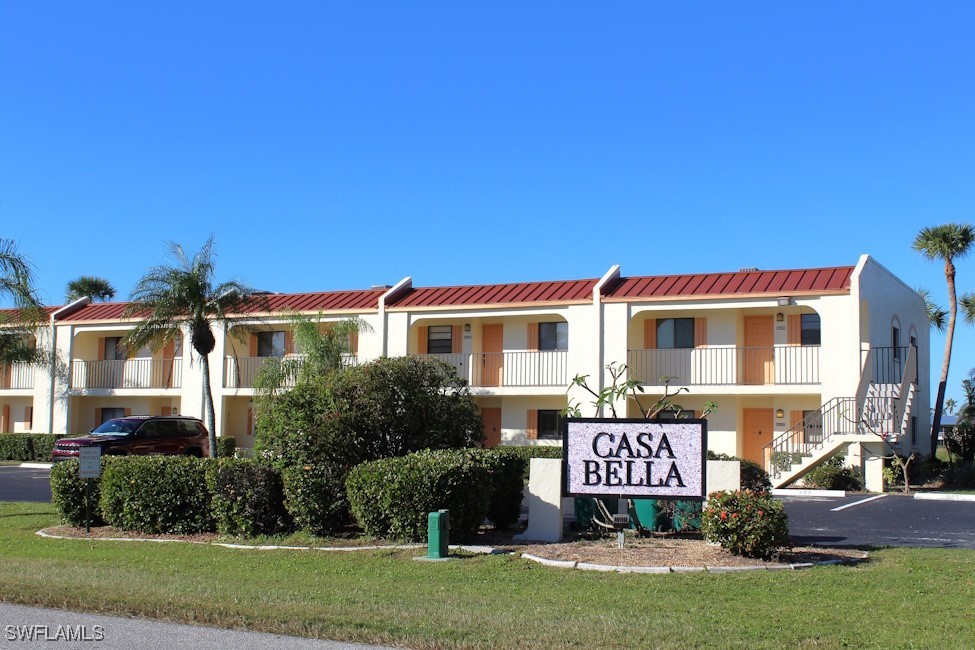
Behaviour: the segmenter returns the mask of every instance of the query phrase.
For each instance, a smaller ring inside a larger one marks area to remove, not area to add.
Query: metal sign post
[[[91,494],[92,480],[100,476],[100,467],[101,447],[93,446],[95,447],[82,447],[79,451],[79,478],[86,479],[86,534],[90,535],[91,509]]]

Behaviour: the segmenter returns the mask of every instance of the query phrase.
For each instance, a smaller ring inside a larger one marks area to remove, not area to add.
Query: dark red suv
[[[101,446],[101,455],[144,455],[155,454],[205,456],[209,453],[208,431],[199,419],[181,416],[130,416],[109,420],[90,432],[88,436],[56,440],[52,455],[53,463],[79,457],[80,447]]]

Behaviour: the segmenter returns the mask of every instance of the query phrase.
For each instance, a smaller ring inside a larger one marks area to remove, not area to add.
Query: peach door
[[[744,317],[744,383],[757,385],[774,383],[774,365],[773,356],[774,334],[774,322],[772,316]]]
[[[745,408],[743,414],[742,457],[760,464],[765,468],[764,447],[772,442],[774,429],[774,414],[772,409],[751,409]]]
[[[503,325],[482,325],[482,386],[501,386],[503,369]]]
[[[481,408],[481,414],[483,425],[483,431],[485,438],[483,442],[483,446],[488,448],[497,446],[501,444],[501,408]]]

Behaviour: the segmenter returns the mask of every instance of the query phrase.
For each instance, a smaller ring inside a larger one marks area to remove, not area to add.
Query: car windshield
[[[112,419],[105,422],[91,432],[94,434],[122,436],[132,433],[142,424],[142,420],[126,419]]]

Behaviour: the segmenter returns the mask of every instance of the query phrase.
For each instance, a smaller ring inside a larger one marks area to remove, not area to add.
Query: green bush
[[[0,460],[23,461],[28,461],[32,459],[32,455],[29,436],[25,434],[4,433],[6,434],[0,434]]]
[[[945,485],[949,487],[963,489],[967,488],[971,489],[975,488],[975,462],[956,462],[946,467],[943,472],[943,480]]]
[[[835,455],[807,473],[804,478],[804,482],[807,486],[817,489],[853,491],[860,491],[864,488],[862,475],[859,470],[843,465],[843,456]]]
[[[228,436],[220,436],[216,438],[217,458],[233,458],[235,454],[236,444],[235,438]]]
[[[286,508],[297,524],[315,535],[322,536],[331,534],[348,524],[351,518],[345,485],[346,472],[342,467],[332,464],[317,464],[288,467],[282,474]]]
[[[717,454],[709,450],[707,453],[707,460],[739,461],[741,463],[740,467],[741,485],[741,490],[751,490],[757,492],[768,492],[772,488],[769,475],[759,464],[749,460],[723,454]]]
[[[112,463],[106,465],[102,475],[100,504],[104,519],[115,528],[153,534],[163,533],[190,534],[215,530],[211,511],[212,495],[207,485],[206,474],[209,460],[183,456],[126,456],[114,459]]]
[[[51,467],[50,478],[52,497],[52,503],[58,511],[63,522],[75,526],[84,526],[86,515],[86,487],[87,479],[79,479],[79,460],[70,460],[57,463]],[[101,526],[105,524],[100,507],[100,479],[92,479],[91,496],[91,526]],[[113,461],[115,457],[101,457],[101,470],[104,475],[107,462]]]
[[[281,467],[329,462],[350,468],[364,461],[403,455],[426,448],[441,449],[476,447],[482,439],[482,421],[466,382],[457,377],[452,367],[439,361],[412,357],[380,358],[369,363],[336,371],[320,377],[318,381],[304,381],[285,393],[276,392],[259,396],[256,441],[257,450],[266,451]]]
[[[353,515],[366,532],[374,536],[412,541],[426,540],[428,513],[442,509],[450,510],[450,540],[466,541],[472,538],[485,518],[490,500],[490,474],[483,461],[474,450],[425,450],[404,456],[364,463],[352,469],[346,481],[348,498]]]
[[[975,423],[964,418],[953,428],[945,432],[944,437],[944,445],[949,454],[956,456],[964,462],[972,462],[975,458]]]
[[[219,458],[209,465],[207,473],[208,487],[212,494],[212,514],[218,532],[228,535],[242,536],[270,535],[291,529],[291,519],[285,508],[281,474],[279,470],[265,463],[231,458]]]
[[[512,448],[498,447],[481,452],[482,461],[489,472],[491,487],[491,495],[487,515],[497,528],[506,529],[516,525],[520,516],[523,496],[525,467],[529,459]]]
[[[512,454],[522,459],[524,463],[523,472],[523,482],[527,483],[530,477],[530,459],[535,458],[561,459],[563,454],[563,449],[561,445],[539,445],[537,446],[511,446],[499,447],[496,449],[504,449],[508,453]]]
[[[730,492],[716,492],[709,497],[702,514],[701,529],[706,541],[717,543],[736,555],[768,559],[780,549],[791,545],[788,530],[788,520],[781,503],[768,494],[745,490]]]

